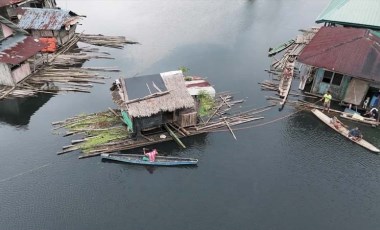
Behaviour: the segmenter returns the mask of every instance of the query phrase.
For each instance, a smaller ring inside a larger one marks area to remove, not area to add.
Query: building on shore
[[[83,16],[80,16],[73,12],[59,9],[51,9],[29,8],[23,7],[17,9],[17,15],[19,19],[18,26],[23,29],[27,31],[35,38],[55,38],[59,47],[67,42],[74,37],[77,24],[81,20]]]
[[[28,32],[19,28],[14,24],[10,21],[0,16],[0,26],[1,24],[0,33],[0,85],[15,86],[19,82],[32,73],[32,72],[35,67],[27,60],[33,57],[38,53],[44,48],[46,47],[46,44],[28,35]]]
[[[305,64],[308,68],[308,80],[302,88],[310,93],[323,95],[328,89],[332,94],[333,98],[342,102],[361,107],[368,96],[371,99],[368,106],[377,106],[380,86],[380,33],[369,29],[350,28],[342,27],[322,27],[310,42],[303,50],[298,58],[298,62]]]
[[[130,132],[136,134],[141,134],[141,132],[156,128],[168,123],[172,123],[179,127],[186,127],[195,125],[197,122],[197,113],[194,99],[186,88],[184,76],[182,71],[172,71],[158,74],[148,75],[129,78],[121,78],[116,81],[112,88],[112,98],[122,111],[123,119],[127,125]]]

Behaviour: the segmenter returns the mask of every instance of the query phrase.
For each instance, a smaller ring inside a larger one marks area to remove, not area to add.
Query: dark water
[[[50,123],[80,113],[102,111],[113,105],[109,96],[108,85],[97,85],[91,94],[71,94],[0,103],[0,144],[1,148],[0,179],[0,229],[224,229],[378,229],[380,224],[380,157],[347,141],[308,113],[299,113],[276,123],[245,130],[236,131],[237,141],[228,133],[213,133],[183,140],[188,148],[181,151],[173,142],[156,146],[161,152],[174,155],[199,158],[199,167],[171,168],[149,168],[104,162],[97,158],[78,160],[76,152],[60,156],[54,154],[70,142],[70,138],[52,134]],[[110,35],[125,35],[130,39],[139,41],[141,45],[129,46],[123,50],[103,49],[112,53],[116,60],[97,60],[86,63],[87,66],[119,66],[124,73],[109,76],[148,74],[176,69],[181,66],[190,67],[190,73],[207,77],[219,91],[232,90],[237,98],[246,98],[245,108],[265,106],[267,102],[263,96],[271,94],[260,90],[257,83],[269,77],[263,70],[267,68],[270,60],[265,56],[269,47],[280,43],[297,34],[297,30],[311,25],[328,0],[270,0],[234,1],[225,0],[205,1],[158,1],[87,1],[58,1],[60,6],[88,16],[80,28],[88,33],[102,33]],[[286,107],[281,113],[276,108],[266,112],[264,122],[293,113],[292,108]],[[363,127],[363,131],[370,141],[380,147],[379,130]]]

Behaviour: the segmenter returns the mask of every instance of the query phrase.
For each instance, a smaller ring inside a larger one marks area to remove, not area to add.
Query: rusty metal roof
[[[1,41],[0,46],[0,62],[10,64],[18,64],[22,62],[36,54],[48,45],[41,42],[37,39],[35,39],[29,36],[19,34],[14,36],[9,37],[6,39]]]
[[[16,4],[27,0],[0,0],[0,7],[8,6],[9,5]]]
[[[325,69],[347,75],[380,82],[380,37],[375,33],[368,29],[364,29],[337,27],[322,27],[317,33],[311,41],[300,54],[298,61],[305,64]]]
[[[20,22],[19,20],[18,26],[24,29],[47,30],[59,30],[65,25],[67,21],[78,15],[71,11],[67,11],[59,9],[51,9],[43,8],[45,9],[37,8],[30,8],[24,7],[18,10],[18,14],[21,15]]]

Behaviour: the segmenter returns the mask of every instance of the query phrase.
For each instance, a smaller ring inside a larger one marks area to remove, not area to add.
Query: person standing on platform
[[[332,99],[332,95],[331,95],[330,91],[327,91],[323,96],[321,100],[320,101],[324,100],[323,103],[323,113],[326,109],[328,113],[330,109],[330,104]]]

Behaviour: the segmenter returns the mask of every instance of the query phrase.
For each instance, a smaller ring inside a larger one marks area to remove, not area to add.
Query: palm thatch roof
[[[113,91],[112,96],[115,103],[123,110],[127,111],[130,117],[149,117],[160,112],[172,112],[179,109],[195,108],[195,104],[194,100],[187,90],[183,74],[181,71],[173,71],[161,73],[156,78],[152,78],[153,75],[135,77],[139,79],[128,78],[120,80],[121,85],[118,90]],[[136,97],[136,93],[140,95],[145,95],[142,97]],[[135,82],[139,82],[139,84],[130,84]],[[158,82],[163,81],[163,86]],[[149,92],[144,94],[144,90]],[[143,85],[144,89],[141,88]]]

